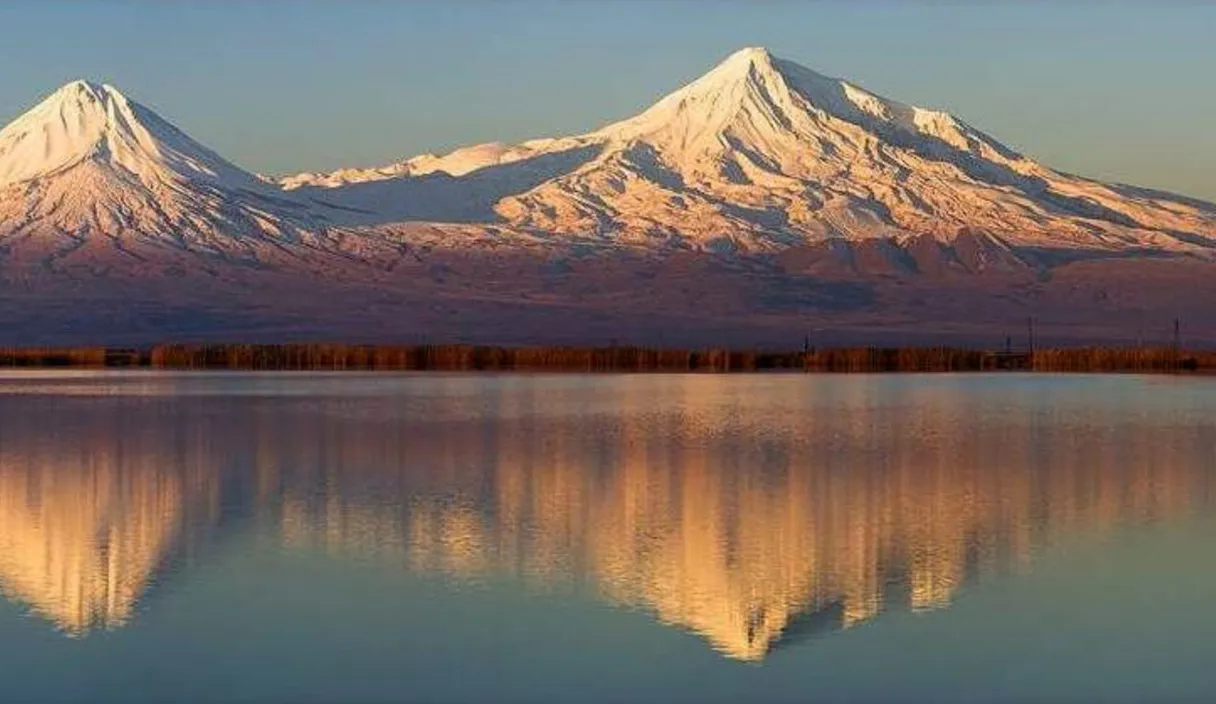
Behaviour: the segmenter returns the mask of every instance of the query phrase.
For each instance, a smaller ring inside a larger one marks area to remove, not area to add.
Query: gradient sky
[[[579,133],[639,111],[662,95],[703,73],[737,47],[759,45],[823,73],[846,77],[887,97],[946,110],[1057,169],[1216,199],[1216,3],[1047,3],[745,2],[614,0],[387,2],[156,2],[5,0],[0,5],[0,120],[8,122],[60,84],[79,76],[110,82],[236,163],[266,174],[388,163],[423,152],[440,152],[464,144]]]

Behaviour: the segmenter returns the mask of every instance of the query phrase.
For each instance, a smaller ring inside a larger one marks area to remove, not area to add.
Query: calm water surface
[[[1121,376],[524,376],[61,373],[0,374],[0,701],[569,701],[1105,700],[1216,699],[1216,380]]]

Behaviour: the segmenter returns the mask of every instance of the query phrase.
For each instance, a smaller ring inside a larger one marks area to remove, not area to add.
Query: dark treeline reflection
[[[686,377],[437,377],[345,382],[296,394],[292,380],[251,378],[241,394],[175,394],[171,379],[127,386],[83,378],[70,395],[0,394],[0,590],[72,635],[129,623],[160,581],[189,580],[228,531],[269,529],[289,547],[378,559],[407,569],[458,579],[516,579],[541,589],[576,588],[695,632],[728,657],[758,660],[789,639],[861,623],[893,608],[932,609],[946,606],[966,581],[1032,565],[1033,553],[1054,541],[1092,536],[1120,525],[1167,518],[1210,503],[1215,442],[1197,416],[1166,401],[1146,406],[1066,391],[979,390],[961,381],[922,383],[868,379]]]

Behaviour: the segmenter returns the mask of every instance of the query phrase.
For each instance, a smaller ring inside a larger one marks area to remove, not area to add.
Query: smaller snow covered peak
[[[68,110],[80,112],[90,112],[95,111],[101,116],[107,112],[109,104],[129,104],[128,98],[112,85],[82,79],[78,79],[65,84],[47,97],[35,110],[42,109],[45,113],[57,109],[61,111]]]
[[[0,186],[29,181],[54,173],[88,159],[114,156],[113,142],[120,142],[131,147],[137,147],[142,135],[138,120],[132,112],[132,106],[121,93],[109,86],[84,80],[77,80],[66,84],[52,93],[30,110],[0,131]]]
[[[125,178],[133,177],[145,183],[181,179],[214,181],[236,179],[243,183],[257,183],[256,178],[234,167],[188,137],[146,107],[130,100],[114,87],[86,80],[75,80],[64,85],[0,131],[0,187],[36,181],[87,163],[112,170]]]
[[[107,103],[121,101],[126,103],[126,98],[119,91],[108,85],[84,79],[78,79],[67,83],[48,95],[22,118],[32,117],[36,114],[44,115],[52,112],[69,110],[74,111],[98,111],[104,114],[104,107]]]
[[[80,80],[65,84],[0,131],[0,238],[8,225],[80,237],[99,235],[181,248],[197,246],[234,252],[240,245],[235,238],[277,238],[295,236],[297,228],[316,225],[307,205],[285,197],[277,187],[231,164],[147,108],[109,85]]]

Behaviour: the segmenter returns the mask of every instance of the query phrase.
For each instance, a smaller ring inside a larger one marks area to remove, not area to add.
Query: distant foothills
[[[999,349],[1033,317],[1041,345],[1178,349],[1172,322],[1182,320],[1186,346],[1216,347],[1216,205],[1192,198],[1062,173],[1019,153],[950,113],[904,104],[749,47],[635,116],[580,135],[467,147],[445,155],[422,155],[384,166],[270,178],[250,173],[207,148],[114,87],[80,80],[65,85],[0,131],[0,345],[149,347],[167,339],[200,344],[233,339],[271,346],[288,340],[403,345],[454,343],[510,347],[612,348],[614,340],[649,349],[791,349],[808,337],[819,347],[935,347]]]

